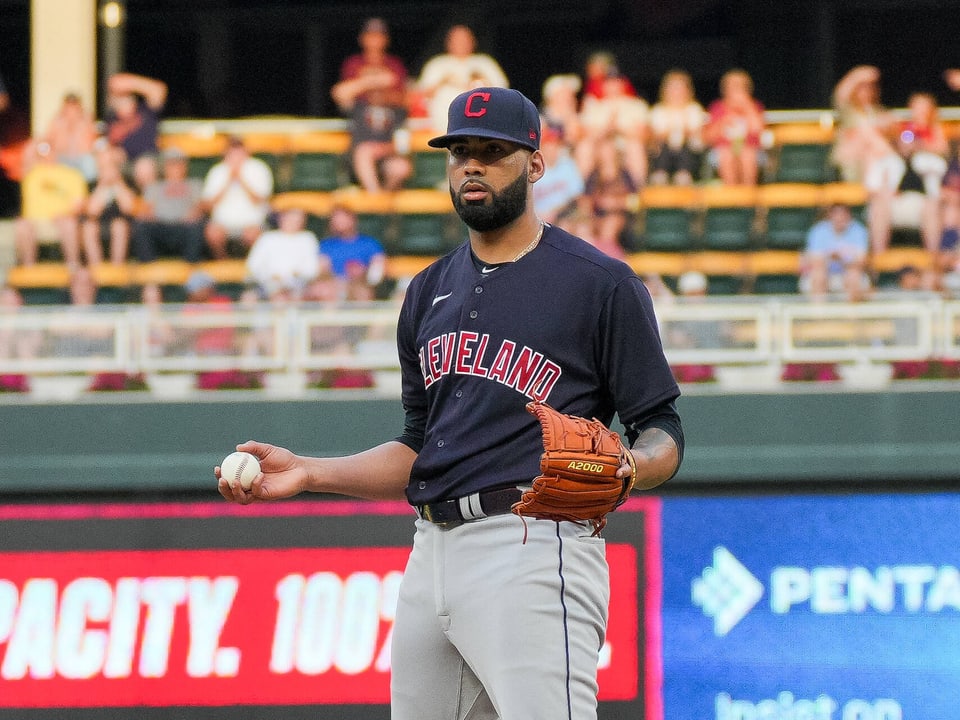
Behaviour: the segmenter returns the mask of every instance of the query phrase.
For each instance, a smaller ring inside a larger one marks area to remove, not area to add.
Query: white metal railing
[[[221,369],[261,370],[291,373],[332,368],[398,369],[395,341],[398,307],[394,303],[234,307],[167,305],[155,309],[142,306],[99,306],[89,309],[53,306],[30,306],[0,313],[0,374],[23,373],[36,375],[83,372],[111,372],[184,373]],[[810,302],[799,296],[761,297],[660,302],[656,310],[665,351],[671,363],[739,365],[797,362],[883,362],[932,358],[960,358],[960,300],[892,295],[862,303]]]

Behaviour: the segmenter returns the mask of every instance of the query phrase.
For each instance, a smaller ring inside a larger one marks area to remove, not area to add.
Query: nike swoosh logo
[[[439,302],[451,296],[452,292],[442,295],[435,296],[435,297],[432,302],[432,305],[435,305]]]
[[[485,267],[481,269],[481,273],[484,274],[488,274],[498,269],[497,267],[493,267],[489,268]]]

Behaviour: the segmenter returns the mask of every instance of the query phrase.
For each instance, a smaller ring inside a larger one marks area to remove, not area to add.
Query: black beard
[[[491,192],[492,198],[489,204],[464,202],[456,191],[451,187],[450,192],[455,210],[465,224],[472,229],[479,232],[485,232],[502,228],[520,217],[526,211],[528,186],[526,173],[521,173],[516,180],[499,192]]]

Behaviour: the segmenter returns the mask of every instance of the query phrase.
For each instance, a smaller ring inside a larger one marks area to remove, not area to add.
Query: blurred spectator
[[[341,112],[349,116],[351,138],[350,159],[353,175],[362,188],[369,192],[398,190],[412,173],[413,167],[408,155],[409,150],[405,124],[407,115],[406,100],[407,71],[401,59],[387,53],[390,40],[387,24],[379,18],[371,18],[365,22],[358,39],[362,52],[346,58],[341,68],[340,81],[333,86],[331,93]]]
[[[614,140],[622,149],[625,165],[634,184],[638,187],[645,185],[648,165],[646,149],[649,109],[647,103],[629,92],[629,81],[612,67],[603,83],[603,96],[585,95],[581,111],[581,121],[583,129],[583,137],[576,145],[575,156],[583,174],[586,178],[597,168],[600,145],[609,140]]]
[[[613,54],[607,51],[596,51],[588,57],[585,64],[583,89],[585,101],[587,97],[603,98],[607,90],[606,81],[613,73],[619,75],[616,58]],[[630,80],[623,77],[623,92],[629,96],[636,96],[637,92]]]
[[[945,275],[960,272],[960,159],[955,152],[943,179],[941,193],[941,235],[935,252],[931,279],[928,288],[935,290],[944,290],[943,281]]]
[[[690,185],[697,179],[703,148],[703,131],[707,117],[705,110],[695,98],[692,80],[689,74],[682,70],[672,70],[664,75],[661,81],[658,102],[650,109],[650,135],[652,155],[650,183],[657,185],[673,184]]]
[[[43,139],[49,144],[53,152],[60,162],[80,170],[88,182],[95,181],[97,168],[94,153],[94,143],[98,135],[96,124],[91,114],[84,107],[78,94],[69,93],[64,96],[60,107],[48,125]]]
[[[227,258],[231,250],[230,243],[240,243],[235,253],[245,255],[262,231],[270,209],[269,200],[273,192],[274,179],[270,167],[261,159],[251,156],[240,137],[230,137],[223,160],[211,167],[205,178],[202,191],[203,207],[210,214],[205,229],[205,236],[208,248],[215,259]]]
[[[320,241],[320,253],[328,259],[334,275],[349,284],[353,281],[361,280],[371,287],[378,285],[383,278],[386,264],[386,257],[383,246],[378,240],[370,236],[359,233],[356,214],[349,208],[342,206],[335,206],[331,212],[329,220],[329,235]]]
[[[429,105],[429,118],[433,130],[439,133],[445,132],[449,105],[456,96],[467,90],[478,87],[509,87],[508,80],[499,64],[490,55],[476,52],[476,38],[470,27],[458,24],[448,30],[445,37],[445,52],[429,59],[424,65],[416,84],[419,91],[423,94]]]
[[[273,298],[279,294],[289,295],[292,299],[299,299],[305,286],[319,273],[321,262],[318,239],[312,231],[306,229],[306,214],[303,210],[291,208],[279,213],[277,229],[264,232],[254,244],[246,260],[247,274],[257,285],[264,297]]]
[[[919,225],[924,246],[932,253],[936,253],[940,240],[940,199],[942,182],[947,169],[947,156],[950,150],[944,127],[939,118],[938,108],[935,98],[927,92],[912,93],[908,101],[909,117],[899,125],[895,140],[895,147],[906,162],[905,172],[898,187],[898,193],[913,192],[923,195],[919,215],[915,222]]]
[[[578,96],[582,83],[579,77],[574,74],[560,74],[548,77],[543,86],[541,112],[543,128],[550,126],[560,129],[563,143],[573,148],[581,138],[582,132],[579,110],[579,101]]]
[[[589,241],[609,255],[622,258],[624,254],[622,239],[630,217],[629,205],[630,197],[639,190],[626,165],[622,151],[611,137],[598,144],[596,167],[586,180],[584,193],[580,201],[580,213],[582,224],[578,226],[577,234]]]
[[[106,245],[111,263],[120,264],[126,262],[132,220],[138,208],[139,198],[135,190],[127,183],[122,171],[122,152],[116,147],[106,146],[97,153],[98,176],[84,207],[81,228],[81,239],[87,262],[91,266],[101,264]]]
[[[765,127],[764,107],[753,95],[753,83],[749,74],[740,68],[725,72],[720,80],[720,96],[709,105],[709,120],[705,128],[705,140],[713,152],[712,160],[722,183],[728,185],[756,185],[758,181],[762,138]]]
[[[955,91],[960,91],[960,69],[952,68],[944,71],[944,79],[949,88]]]
[[[155,183],[160,179],[161,173],[159,161],[159,157],[153,153],[145,153],[130,165],[130,179],[135,189],[141,196],[146,188]]]
[[[107,98],[108,110],[105,120],[106,129],[105,134],[110,144],[123,149],[128,162],[132,163],[144,153],[156,153],[160,114],[166,102],[168,91],[167,85],[159,80],[130,73],[117,73],[110,77],[107,84]]]
[[[831,156],[844,181],[863,183],[870,194],[868,212],[871,247],[874,252],[881,252],[889,246],[891,229],[893,222],[893,202],[906,170],[906,164],[890,140],[896,127],[895,117],[883,107],[880,101],[880,72],[876,67],[863,65],[852,68],[835,86],[833,97],[834,106],[838,114],[838,130]]]
[[[865,271],[869,242],[867,228],[859,221],[854,218],[848,206],[836,203],[830,207],[826,218],[816,223],[808,232],[805,250],[801,258],[801,271],[800,286],[801,290],[817,300],[825,299],[828,293],[843,293],[848,301],[862,300],[871,285]]]
[[[553,224],[561,224],[577,207],[577,201],[585,189],[584,180],[577,165],[563,141],[563,132],[560,128],[544,124],[541,137],[541,149],[544,159],[545,168],[543,176],[533,187],[533,200],[536,211],[541,220]]]
[[[200,262],[203,250],[203,214],[201,205],[202,183],[199,179],[188,177],[188,158],[182,151],[172,147],[163,152],[163,177],[145,187],[142,202],[132,232],[133,255],[139,262],[151,262],[161,255],[181,257],[192,263]]]
[[[921,292],[925,290],[924,275],[919,268],[909,265],[900,269],[897,273],[896,289],[902,292],[909,293]]]
[[[872,185],[882,184],[896,188],[903,173],[903,164],[892,145],[889,138],[896,126],[896,118],[882,106],[880,99],[880,70],[873,66],[861,65],[853,68],[840,79],[833,90],[833,103],[838,116],[838,130],[832,153],[832,160],[839,169],[842,181],[861,182]]]
[[[38,331],[4,322],[0,324],[0,359],[11,360],[28,360],[35,357],[42,341],[42,334]],[[18,312],[24,303],[21,293],[15,288],[9,285],[2,285],[0,289],[0,319],[8,318]],[[0,393],[9,392],[27,392],[30,388],[29,376],[23,373],[0,373]]]
[[[42,240],[55,239],[59,241],[65,263],[72,267],[78,266],[80,259],[79,226],[78,217],[84,206],[88,195],[87,183],[79,170],[59,162],[47,142],[40,142],[33,145],[27,157],[26,170],[21,186],[22,210],[14,225],[14,234],[19,264],[34,265],[38,256],[38,243]]]

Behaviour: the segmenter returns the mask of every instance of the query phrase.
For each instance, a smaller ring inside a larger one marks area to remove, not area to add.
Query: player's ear
[[[528,163],[528,182],[533,183],[537,182],[543,175],[545,170],[545,162],[542,154],[540,150],[536,150],[531,153]]]

